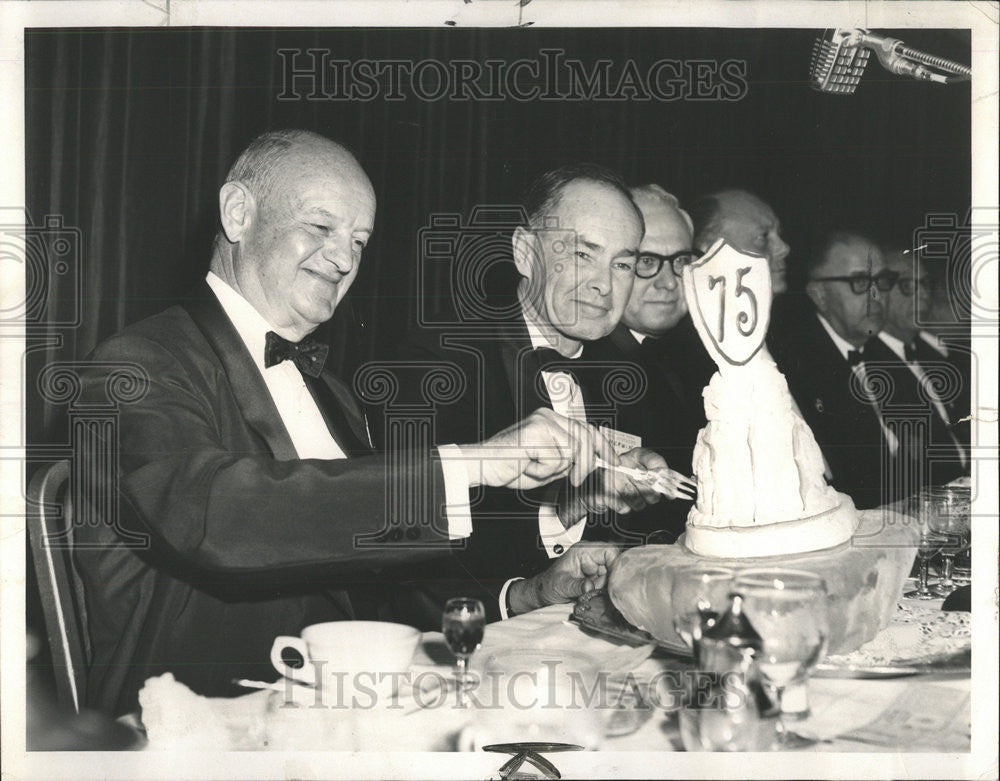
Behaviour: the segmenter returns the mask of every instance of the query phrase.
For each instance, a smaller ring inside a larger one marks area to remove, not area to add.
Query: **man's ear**
[[[805,290],[807,295],[813,303],[817,310],[821,313],[825,312],[825,289],[823,283],[816,281],[809,281],[806,285]]]
[[[535,278],[535,271],[539,264],[539,248],[537,236],[531,231],[519,226],[515,230],[512,237],[513,256],[516,268],[521,275],[530,281]]]
[[[252,223],[256,210],[256,204],[252,194],[244,185],[238,182],[227,182],[219,190],[219,208],[221,225],[229,241],[233,243],[240,241]]]

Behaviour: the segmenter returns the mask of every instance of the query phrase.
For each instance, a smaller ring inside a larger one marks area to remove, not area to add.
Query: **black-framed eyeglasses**
[[[927,284],[927,278],[925,277],[916,278],[908,277],[900,277],[897,284],[900,292],[907,296],[912,296],[919,286]]]
[[[674,275],[679,278],[682,274],[684,267],[700,257],[700,253],[693,250],[683,250],[666,256],[651,252],[640,252],[637,258],[635,269],[636,276],[640,278],[650,278],[656,276],[660,271],[665,263],[669,265]]]
[[[862,273],[855,274],[848,276],[837,276],[815,277],[811,281],[833,281],[849,283],[852,293],[859,295],[864,294],[870,291],[873,285],[881,292],[888,292],[899,281],[900,273],[892,271],[883,271],[873,275]]]

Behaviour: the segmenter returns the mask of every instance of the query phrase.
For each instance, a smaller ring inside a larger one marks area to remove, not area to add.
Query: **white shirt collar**
[[[647,337],[647,335],[637,331],[633,329],[628,329],[632,335],[637,341],[641,345]]]
[[[226,314],[230,319],[260,370],[264,371],[264,358],[266,333],[274,329],[243,296],[213,272],[209,271],[206,277],[206,281],[217,297]]]
[[[923,330],[918,332],[918,338],[922,339],[928,345],[946,358],[949,356],[949,351],[947,346],[935,335]]]
[[[906,356],[906,347],[903,341],[896,337],[882,330],[877,337],[898,357],[905,362],[908,362]]]
[[[862,352],[852,344],[838,334],[835,331],[823,315],[817,312],[817,316],[821,324],[828,334],[846,362],[848,357],[850,351]]]
[[[527,315],[522,306],[522,316],[526,324],[530,341],[533,349],[546,348],[554,349],[553,345],[544,335],[542,331]],[[567,358],[572,359],[579,358],[583,351],[583,344],[581,344],[576,352]]]
[[[899,357],[905,361],[906,360],[906,347],[904,342],[898,338],[882,330],[879,334],[880,340],[884,343]],[[917,332],[916,339],[922,339],[926,344],[937,352],[943,357],[948,358],[948,351],[946,346],[934,335],[922,330]]]

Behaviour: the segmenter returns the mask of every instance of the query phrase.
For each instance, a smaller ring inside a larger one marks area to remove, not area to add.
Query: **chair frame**
[[[79,712],[83,704],[87,663],[87,628],[83,590],[73,563],[73,518],[70,479],[70,462],[62,460],[37,470],[27,489],[27,524],[32,556],[39,589],[51,654],[57,697],[61,705]]]

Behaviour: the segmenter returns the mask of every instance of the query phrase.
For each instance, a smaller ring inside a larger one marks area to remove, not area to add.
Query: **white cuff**
[[[586,514],[567,530],[563,525],[558,516],[555,504],[542,504],[539,509],[538,522],[539,534],[548,557],[555,558],[563,554],[568,548],[581,540],[585,528]]]
[[[513,582],[525,579],[521,577],[516,577],[506,581],[500,592],[499,599],[499,607],[501,618],[501,620],[507,620],[509,617],[507,610],[507,602],[506,597],[509,589]]]
[[[469,481],[467,469],[460,448],[456,445],[450,444],[437,447],[441,463],[445,489],[445,512],[447,520],[449,539],[454,540],[468,538],[473,530],[469,493]]]

